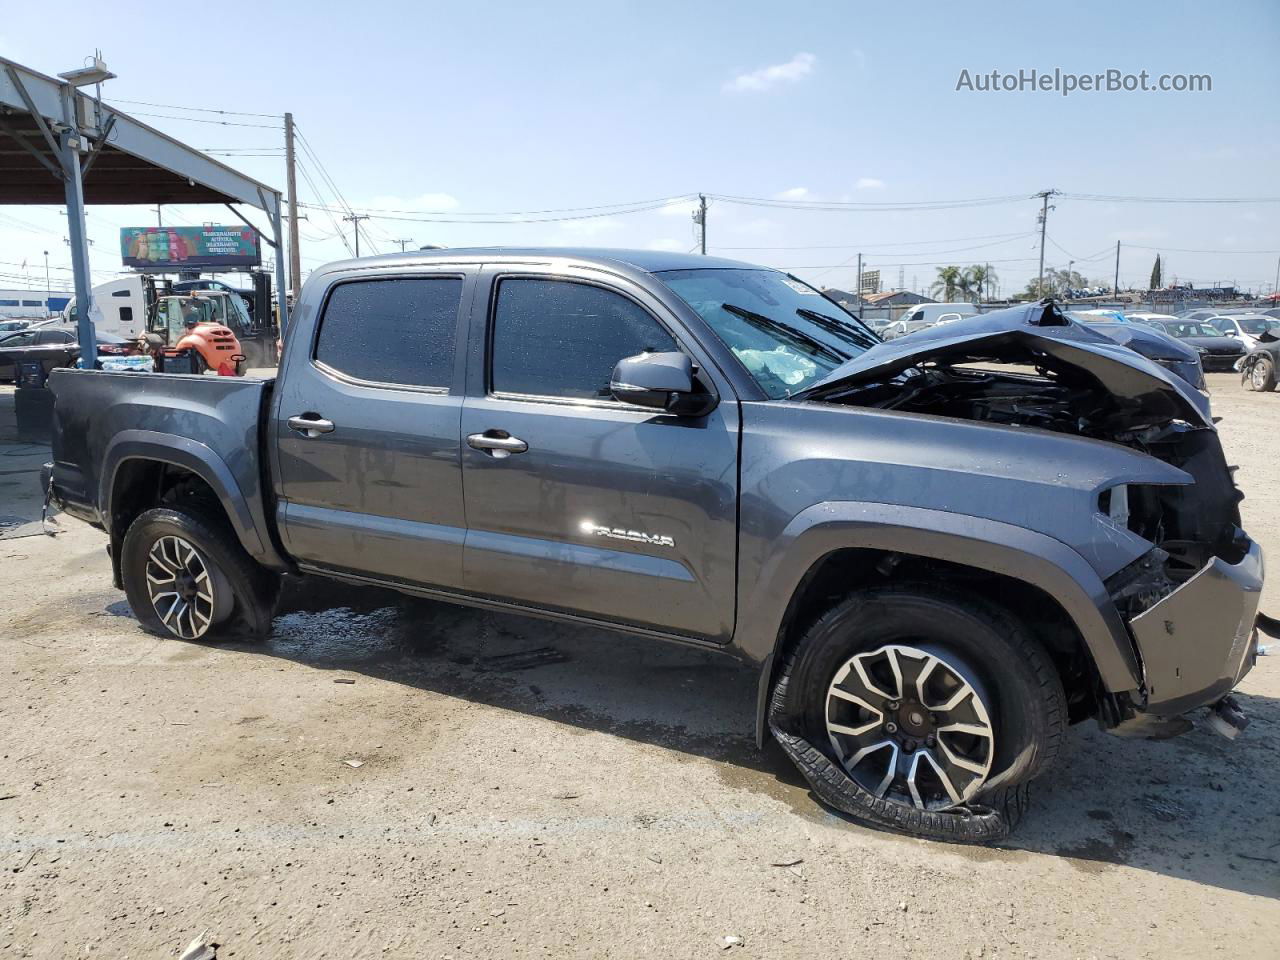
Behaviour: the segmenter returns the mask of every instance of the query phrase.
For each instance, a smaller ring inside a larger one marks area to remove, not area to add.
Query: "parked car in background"
[[[40,361],[45,374],[56,368],[74,366],[80,355],[77,329],[71,326],[57,325],[25,330],[10,334],[0,339],[0,380],[16,380],[20,363]],[[130,341],[108,332],[95,334],[101,353],[110,355],[117,350],[128,352]]]
[[[970,303],[933,303],[916,305],[897,320],[887,325],[880,333],[884,340],[892,340],[928,329],[940,323],[946,323],[970,316],[978,315],[979,311],[975,305]]]
[[[1234,370],[1237,362],[1247,352],[1240,339],[1227,336],[1208,323],[1172,318],[1161,320],[1146,320],[1148,325],[1177,339],[1200,352],[1201,365],[1207,371],[1221,371]]]
[[[15,332],[27,329],[31,324],[31,320],[19,319],[4,319],[0,321],[0,334]]]
[[[1180,312],[1175,315],[1177,319],[1197,321],[1206,321],[1214,317],[1223,314],[1222,310],[1210,308],[1198,308]]]
[[[1067,314],[1070,318],[1086,325],[1112,340],[1152,360],[1184,380],[1200,392],[1204,411],[1208,410],[1205,379],[1199,351],[1144,323],[1135,322],[1114,311],[1072,311]]]
[[[1154,321],[1161,321],[1174,320],[1178,319],[1175,315],[1149,312],[1134,312],[1122,314],[1126,319],[1132,322],[1142,323],[1148,325],[1152,325]]]
[[[309,276],[274,381],[57,371],[53,456],[41,479],[56,505],[107,531],[114,576],[144,628],[188,642],[267,633],[285,572],[380,585],[441,600],[549,617],[727,653],[756,669],[756,737],[772,733],[824,801],[861,819],[916,835],[974,842],[1000,839],[1028,808],[1027,785],[1059,753],[1068,723],[1091,719],[1119,733],[1169,736],[1191,728],[1186,712],[1209,706],[1215,728],[1231,734],[1247,722],[1229,693],[1255,663],[1262,551],[1240,528],[1239,497],[1213,422],[1190,385],[1043,302],[1009,308],[885,344],[811,286],[778,271],[720,258],[650,251],[487,249],[411,253],[332,264]]]
[[[1213,317],[1208,322],[1227,336],[1238,338],[1248,352],[1257,348],[1259,342],[1257,338],[1263,333],[1280,327],[1280,319],[1259,313],[1247,313],[1245,314],[1224,314]]]
[[[1258,345],[1241,363],[1242,382],[1251,390],[1262,392],[1276,391],[1280,361],[1280,328],[1272,328],[1260,334],[1257,339]]]

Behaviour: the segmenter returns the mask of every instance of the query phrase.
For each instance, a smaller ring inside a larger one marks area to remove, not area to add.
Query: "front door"
[[[464,578],[468,591],[678,635],[726,642],[732,635],[735,607],[738,410],[728,384],[713,380],[700,356],[675,334],[675,321],[656,300],[621,278],[605,283],[502,270],[481,283],[489,292],[488,338],[481,323],[473,323],[467,397],[462,416],[462,460],[468,526]],[[643,352],[679,350],[691,353],[707,388],[719,393],[721,403],[707,416],[685,419],[618,402],[609,395],[610,374],[617,360]]]
[[[319,309],[318,330],[303,321],[298,333],[315,332],[309,343],[292,338],[286,351],[273,403],[279,524],[288,551],[303,564],[338,569],[379,578],[457,589],[460,585],[464,521],[459,456],[459,421],[463,396],[454,381],[461,307],[469,291],[463,274],[417,273],[339,280],[327,292],[323,304],[303,304],[303,311]]]

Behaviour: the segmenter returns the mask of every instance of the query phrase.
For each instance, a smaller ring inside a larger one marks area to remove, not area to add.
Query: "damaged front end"
[[[1098,691],[1097,718],[1104,727],[1122,734],[1169,737],[1190,727],[1184,715],[1195,707],[1214,706],[1213,727],[1232,736],[1245,722],[1227,695],[1253,665],[1257,647],[1257,623],[1274,624],[1257,613],[1264,573],[1261,549],[1240,529],[1239,493],[1226,461],[1204,397],[1184,381],[1148,359],[1071,320],[1049,301],[965,319],[880,345],[847,362],[797,398],[1010,426],[1031,427],[1124,445],[1176,467],[1186,478],[1180,483],[1103,485],[1096,509],[1112,524],[1150,544],[1150,550],[1120,569],[1099,569],[1116,610],[1127,625],[1141,673],[1141,687],[1130,691]]]

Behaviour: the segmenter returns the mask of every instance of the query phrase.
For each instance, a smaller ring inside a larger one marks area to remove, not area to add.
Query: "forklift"
[[[183,294],[162,295],[156,294],[148,309],[147,330],[139,339],[139,347],[143,353],[152,357],[155,371],[159,373],[182,373],[202,375],[210,371],[220,376],[243,376],[245,358],[239,341],[231,329],[217,321],[211,298]]]

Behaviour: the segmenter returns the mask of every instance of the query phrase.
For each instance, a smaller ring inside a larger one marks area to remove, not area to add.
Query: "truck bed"
[[[72,515],[109,531],[110,505],[118,469],[131,458],[144,457],[200,472],[220,496],[242,541],[252,554],[268,560],[276,553],[265,502],[270,492],[262,446],[262,426],[275,380],[185,375],[147,374],[59,369],[50,376],[49,387],[55,398],[52,450],[52,476],[58,505]]]

